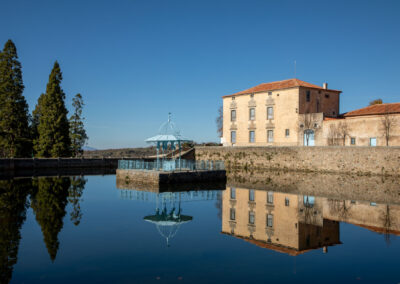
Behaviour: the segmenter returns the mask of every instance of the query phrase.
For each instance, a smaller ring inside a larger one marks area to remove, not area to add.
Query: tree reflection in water
[[[41,178],[33,180],[33,186],[34,192],[31,198],[31,206],[35,214],[37,221],[41,228],[46,246],[51,259],[53,262],[55,260],[59,246],[58,235],[63,226],[63,217],[65,216],[66,212],[65,208],[67,204],[68,190],[71,184],[70,178],[66,177],[59,178]]]
[[[13,267],[17,262],[18,249],[21,237],[20,232],[21,227],[26,218],[26,210],[28,206],[27,201],[27,196],[31,188],[31,179],[18,179],[16,180],[12,180],[0,181],[0,228],[1,226],[0,235],[0,283],[7,283],[11,280]]]
[[[87,181],[83,176],[78,176],[80,177],[72,177],[71,181],[71,185],[69,189],[69,192],[68,201],[72,206],[72,210],[70,214],[71,221],[73,222],[75,226],[79,225],[82,217],[82,214],[80,204],[83,191]]]

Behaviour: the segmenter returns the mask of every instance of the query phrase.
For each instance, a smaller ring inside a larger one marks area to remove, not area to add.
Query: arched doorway
[[[314,130],[308,129],[304,131],[304,146],[313,146],[315,145],[314,138]]]

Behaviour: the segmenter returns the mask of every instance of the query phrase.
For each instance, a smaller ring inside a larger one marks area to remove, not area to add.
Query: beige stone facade
[[[339,114],[339,99],[340,91],[334,90],[330,90],[326,88],[314,85],[295,79],[266,84],[265,90],[259,89],[254,90],[250,89],[246,92],[223,97],[223,144],[227,146],[254,146],[263,145],[296,146],[303,137],[298,134],[304,131],[298,127],[300,122],[299,115],[308,112],[319,112],[326,116],[335,117]]]
[[[339,114],[340,91],[328,89],[326,84],[319,86],[295,79],[281,81],[263,84],[235,94],[223,97],[223,136],[221,140],[224,146],[329,146],[333,145],[360,146],[400,146],[400,104],[386,104],[391,108],[391,113],[382,112],[383,105],[380,111],[374,112],[370,107],[352,112],[349,116]],[[389,115],[393,121],[390,131],[389,143],[387,143],[386,135],[382,120]]]
[[[386,121],[385,115],[372,115],[348,117],[340,119],[331,119],[322,121],[322,132],[320,136],[316,138],[316,145],[327,146],[335,145],[356,146],[386,146],[388,141],[388,146],[400,146],[400,113],[398,114],[391,114],[389,119],[393,119],[393,124],[391,127],[388,140],[386,142],[385,119]],[[345,135],[341,130],[344,127],[348,129]]]

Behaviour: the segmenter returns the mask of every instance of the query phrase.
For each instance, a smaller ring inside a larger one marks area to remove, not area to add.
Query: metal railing
[[[118,160],[118,169],[124,169],[147,170],[171,171],[204,170],[224,170],[225,168],[224,161],[214,161],[208,160],[204,161],[184,160],[185,159],[177,160],[168,160],[164,159],[164,160],[155,161],[135,160]]]

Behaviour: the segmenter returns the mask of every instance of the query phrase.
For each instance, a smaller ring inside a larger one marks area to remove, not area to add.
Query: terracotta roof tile
[[[224,97],[236,96],[237,95],[253,93],[268,91],[298,87],[305,87],[324,90],[323,87],[316,85],[297,79],[287,79],[289,80],[278,81],[267,83],[263,83],[251,88],[235,93],[235,94],[223,96]],[[341,92],[341,91],[329,89],[328,91],[330,91]]]
[[[347,117],[357,116],[370,115],[378,115],[387,114],[400,113],[400,103],[388,103],[384,104],[378,104],[359,109],[345,113],[344,116]]]

